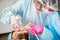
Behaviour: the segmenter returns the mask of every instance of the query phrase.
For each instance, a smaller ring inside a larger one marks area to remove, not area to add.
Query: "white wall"
[[[1,11],[5,8],[14,4],[17,0],[0,0],[0,16],[2,14]],[[9,25],[4,25],[4,24],[0,22],[0,34],[5,33],[7,33],[12,31],[12,27]]]

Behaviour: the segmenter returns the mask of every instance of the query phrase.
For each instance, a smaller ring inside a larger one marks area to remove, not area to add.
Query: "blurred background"
[[[58,0],[58,9],[60,12],[60,0]]]

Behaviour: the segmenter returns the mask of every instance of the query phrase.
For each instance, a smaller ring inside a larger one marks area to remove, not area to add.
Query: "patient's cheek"
[[[16,35],[16,32],[14,32],[12,36],[12,40],[16,40],[17,39]]]

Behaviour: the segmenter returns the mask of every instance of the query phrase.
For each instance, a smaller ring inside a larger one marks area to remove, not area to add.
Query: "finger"
[[[31,31],[31,34],[34,35],[36,33],[33,31]]]
[[[30,23],[28,23],[25,27],[25,29],[29,30],[31,27],[34,27],[34,24]]]
[[[12,23],[12,27],[15,31],[16,28],[14,27],[17,25],[13,24]]]
[[[16,31],[18,31],[16,30],[20,27],[16,24],[12,24],[13,29]]]
[[[32,23],[28,23],[25,27],[25,29],[29,30],[28,29],[30,28],[30,24]]]
[[[31,23],[29,23],[24,27],[28,27]]]
[[[17,24],[16,23],[15,29],[17,32],[20,28],[21,27]]]
[[[30,29],[29,31],[33,36],[35,34],[35,30],[34,29]]]

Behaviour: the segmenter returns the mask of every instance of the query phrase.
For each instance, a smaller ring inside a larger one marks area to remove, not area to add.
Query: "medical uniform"
[[[19,15],[21,17],[22,27],[24,28],[28,23],[32,23],[37,25],[41,25],[44,26],[44,32],[40,35],[38,35],[39,40],[59,40],[60,38],[60,30],[59,32],[60,26],[60,22],[58,12],[53,12],[53,14],[49,14],[44,12],[45,11],[37,11],[35,7],[34,6],[34,0],[20,0],[13,5],[9,7],[4,9],[2,13],[3,13],[1,17],[1,20],[0,21],[4,23],[4,24],[8,24],[8,26],[11,22],[11,16],[15,15],[15,16]],[[30,34],[29,35],[29,40],[37,40],[37,37]],[[10,33],[8,37],[8,40],[12,40],[11,35],[13,34]]]

